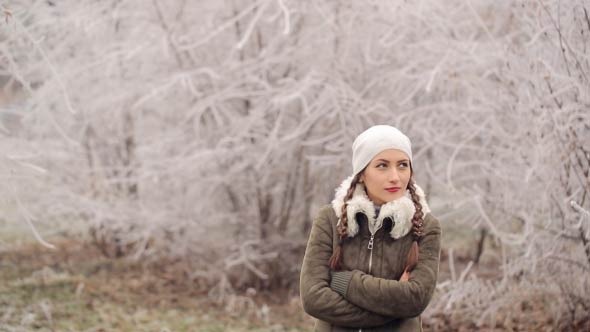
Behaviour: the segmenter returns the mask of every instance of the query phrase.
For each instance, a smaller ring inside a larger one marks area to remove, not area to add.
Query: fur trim
[[[347,232],[349,237],[353,237],[358,233],[359,229],[355,216],[358,212],[365,214],[369,222],[369,229],[373,235],[377,230],[381,228],[384,219],[388,217],[392,218],[395,222],[389,235],[395,239],[399,239],[409,233],[412,228],[412,219],[415,212],[415,208],[408,190],[404,196],[400,198],[382,205],[378,216],[375,216],[375,210],[374,205],[365,192],[365,186],[361,183],[357,183],[353,196],[348,202],[347,208],[348,226]],[[344,199],[354,177],[352,175],[344,180],[336,190],[332,205],[336,215],[339,219],[338,224],[340,224],[340,220],[344,203]],[[418,185],[414,185],[421,204],[424,215],[431,211],[426,201],[424,192]]]

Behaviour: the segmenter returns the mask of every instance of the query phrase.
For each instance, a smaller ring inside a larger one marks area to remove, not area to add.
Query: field
[[[251,289],[245,294],[230,295],[222,302],[217,302],[204,292],[182,278],[174,277],[183,270],[176,268],[178,262],[163,262],[152,264],[126,259],[110,259],[103,256],[98,249],[81,236],[47,230],[43,232],[56,247],[55,251],[48,249],[35,242],[31,233],[24,230],[5,227],[3,247],[0,253],[0,331],[234,331],[310,331],[313,325],[313,319],[304,313],[294,289],[271,293],[259,293]],[[460,274],[467,264],[476,245],[476,233],[472,230],[461,226],[446,225],[444,233],[439,282],[452,279],[448,255],[452,252],[455,274]],[[493,277],[498,270],[496,249],[489,240],[480,265],[471,269],[480,276]],[[512,323],[505,320],[498,320],[498,325],[488,330],[501,331]],[[469,330],[469,326],[458,324],[453,330]],[[426,327],[436,331],[439,324],[430,325],[426,318]],[[536,316],[543,313],[535,310]],[[518,317],[513,322],[520,324]]]
[[[284,301],[267,293],[248,297],[237,297],[232,311],[228,313],[229,306],[215,303],[204,294],[192,291],[190,285],[179,284],[160,267],[130,261],[107,259],[101,256],[98,250],[82,241],[55,238],[52,242],[57,246],[57,250],[48,250],[35,243],[24,243],[0,253],[0,331],[220,331],[304,331],[310,328],[313,321],[302,312],[297,299]]]

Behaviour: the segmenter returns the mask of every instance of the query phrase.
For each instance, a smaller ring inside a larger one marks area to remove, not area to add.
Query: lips
[[[392,188],[388,188],[384,189],[391,193],[399,192],[398,191],[402,188],[398,187],[390,187]]]

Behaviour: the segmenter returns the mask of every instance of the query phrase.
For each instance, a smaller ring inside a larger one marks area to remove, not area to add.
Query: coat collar
[[[362,183],[358,183],[355,188],[353,196],[348,202],[347,208],[348,224],[347,232],[349,237],[353,237],[359,232],[359,227],[356,218],[356,213],[363,213],[367,218],[370,232],[374,234],[383,224],[384,219],[388,218],[392,218],[393,226],[390,232],[391,238],[398,239],[409,233],[412,228],[412,219],[416,210],[408,192],[400,198],[382,205],[378,216],[375,215],[375,209],[373,203],[366,194],[365,187]],[[339,219],[338,224],[340,224],[340,219],[346,193],[351,184],[353,176],[350,176],[342,182],[336,190],[335,196],[332,202],[332,207],[336,215]],[[417,185],[415,185],[417,193],[419,197],[424,215],[431,211],[425,199],[425,195],[422,189]]]

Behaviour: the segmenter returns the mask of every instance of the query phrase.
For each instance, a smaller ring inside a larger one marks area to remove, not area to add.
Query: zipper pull
[[[371,237],[368,244],[368,249],[371,250],[373,249],[374,239],[374,235],[371,235]]]

